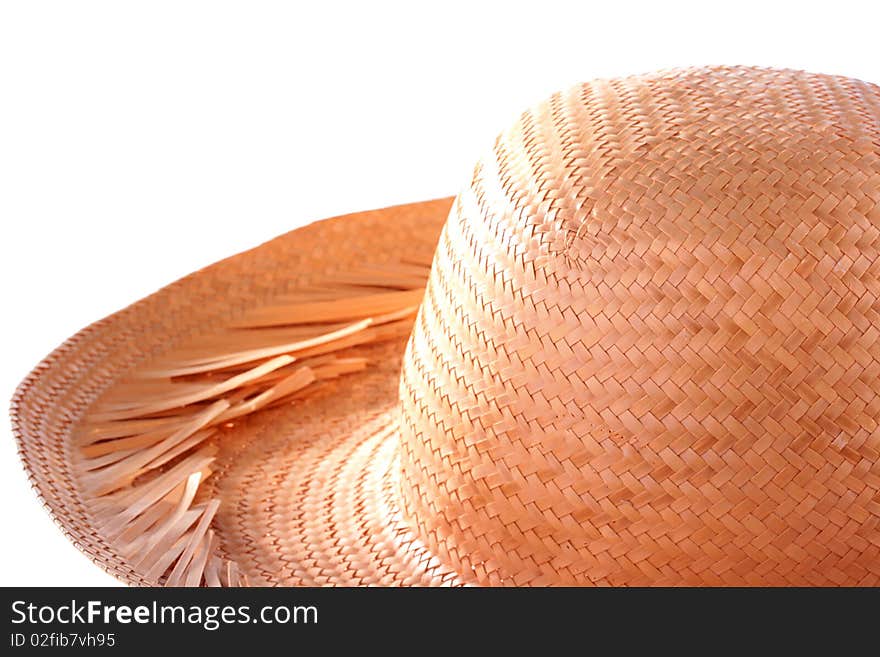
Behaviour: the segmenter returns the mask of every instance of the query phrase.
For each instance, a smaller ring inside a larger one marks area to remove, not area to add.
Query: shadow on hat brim
[[[331,218],[296,230],[188,276],[77,333],[43,360],[18,387],[11,405],[13,430],[31,483],[69,539],[110,574],[135,585],[273,585],[454,584],[460,581],[412,537],[395,506],[396,412],[399,365],[421,299],[436,242],[453,200],[448,198]]]

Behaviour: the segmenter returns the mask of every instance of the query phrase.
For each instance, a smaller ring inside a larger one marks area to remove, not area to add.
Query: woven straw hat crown
[[[455,570],[485,584],[832,582],[865,582],[880,571],[880,346],[880,94],[875,86],[848,79],[786,71],[721,68],[680,71],[580,85],[523,114],[476,167],[470,186],[458,197],[441,237],[423,303],[404,360],[401,383],[399,490],[403,515],[425,545]]]

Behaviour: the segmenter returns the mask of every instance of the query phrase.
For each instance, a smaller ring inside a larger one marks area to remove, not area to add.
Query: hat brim
[[[117,578],[135,585],[451,585],[465,581],[428,552],[407,527],[395,505],[397,443],[396,424],[399,366],[441,229],[453,200],[447,198],[343,216],[317,222],[199,271],[82,330],[50,354],[19,386],[11,405],[13,428],[31,483],[67,536],[88,556]]]

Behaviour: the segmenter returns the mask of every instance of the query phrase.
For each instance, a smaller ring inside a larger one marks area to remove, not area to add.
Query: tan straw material
[[[877,585],[880,575],[880,89],[843,77],[751,68],[703,68],[582,84],[526,112],[478,163],[469,186],[457,197],[321,221],[203,270],[80,332],[48,357],[20,386],[11,409],[22,458],[40,495],[70,538],[102,567],[129,583],[180,585]]]

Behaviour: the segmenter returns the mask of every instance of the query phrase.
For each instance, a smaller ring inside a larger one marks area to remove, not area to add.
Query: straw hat
[[[582,84],[522,114],[478,164],[460,196],[320,221],[197,272],[78,333],[44,360],[21,385],[12,404],[13,425],[33,484],[71,540],[109,572],[133,584],[416,585],[878,584],[880,570],[880,88],[842,77],[749,68],[704,68]]]

